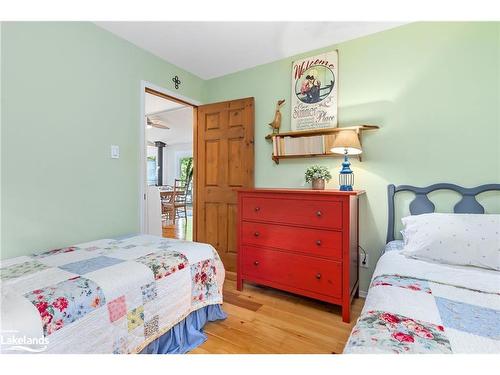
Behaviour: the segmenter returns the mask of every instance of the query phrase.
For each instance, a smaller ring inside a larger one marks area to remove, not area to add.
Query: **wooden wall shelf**
[[[280,159],[293,159],[300,158],[323,157],[342,157],[342,155],[328,152],[322,153],[287,154],[282,155],[276,152],[274,145],[276,141],[275,138],[278,137],[283,140],[285,137],[300,138],[304,138],[318,136],[331,136],[343,130],[352,130],[356,131],[361,143],[362,132],[368,130],[376,130],[380,126],[364,124],[364,125],[341,127],[327,129],[306,131],[286,132],[275,134],[269,134],[264,138],[273,141],[273,149],[272,160],[278,165]],[[361,162],[361,155],[357,155],[358,158]]]
[[[356,126],[340,127],[335,128],[325,129],[320,130],[302,131],[296,131],[284,132],[277,134],[269,134],[264,138],[268,139],[272,139],[273,136],[279,136],[286,137],[284,136],[298,137],[313,136],[318,135],[333,134],[340,131],[345,130],[354,130],[358,132],[358,133],[364,130],[372,130],[379,129],[379,125],[360,125]]]

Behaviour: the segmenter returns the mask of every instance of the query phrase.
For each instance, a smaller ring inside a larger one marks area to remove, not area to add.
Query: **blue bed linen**
[[[209,305],[193,312],[167,332],[143,349],[140,354],[184,354],[194,349],[206,341],[207,337],[203,331],[204,326],[208,321],[225,320],[227,316],[222,309],[220,305]]]
[[[404,241],[402,240],[395,240],[388,242],[384,247],[381,252],[381,256],[382,255],[387,252],[392,251],[401,251],[404,247]]]

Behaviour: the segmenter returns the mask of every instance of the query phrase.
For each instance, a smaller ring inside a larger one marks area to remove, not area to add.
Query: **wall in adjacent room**
[[[283,131],[290,130],[291,65],[293,60],[335,48],[339,49],[339,121],[341,126],[368,123],[380,125],[380,130],[367,133],[363,140],[363,163],[353,161],[356,188],[367,190],[360,203],[360,231],[361,245],[370,253],[370,269],[361,269],[361,289],[366,290],[381,248],[385,242],[387,218],[386,188],[389,183],[425,185],[443,181],[469,186],[500,181],[499,125],[499,23],[420,23],[407,25],[316,51],[288,58],[208,81],[205,90],[206,102],[212,102],[247,97],[255,97],[255,181],[257,187],[304,187],[304,171],[310,164],[324,164],[335,173],[339,169],[340,159],[308,159],[286,160],[277,165],[271,161],[271,144],[263,138],[270,130],[267,124],[272,120],[276,101],[284,97],[288,103],[283,109]],[[451,210],[450,203],[458,198],[437,193],[438,209]],[[498,196],[484,194],[481,198],[492,211],[500,212]],[[336,188],[337,175],[328,187]]]
[[[168,145],[165,149],[165,175],[166,173],[165,184],[173,186],[175,182],[175,179],[180,179],[180,160],[183,158],[193,156],[193,143],[182,143],[178,144]]]
[[[140,81],[145,80],[196,100],[202,100],[204,80],[164,61],[91,23],[25,22],[3,22],[1,36],[1,132],[2,223],[1,256],[5,258],[94,239],[111,237],[139,231],[139,162]],[[110,144],[120,145],[120,159],[110,159]],[[176,91],[171,80],[176,75],[181,78],[182,86]]]

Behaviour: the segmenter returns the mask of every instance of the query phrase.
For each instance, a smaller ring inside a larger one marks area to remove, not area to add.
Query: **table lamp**
[[[358,135],[355,130],[341,130],[336,136],[331,149],[331,152],[344,155],[344,160],[339,175],[339,183],[341,191],[353,191],[354,176],[350,166],[348,155],[357,155],[362,153],[362,150]]]

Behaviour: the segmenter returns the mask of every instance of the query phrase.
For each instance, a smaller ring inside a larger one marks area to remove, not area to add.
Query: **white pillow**
[[[500,214],[457,214],[431,213],[405,217],[401,219],[404,226],[405,247],[401,253],[408,257],[448,264],[475,266],[500,271]]]

